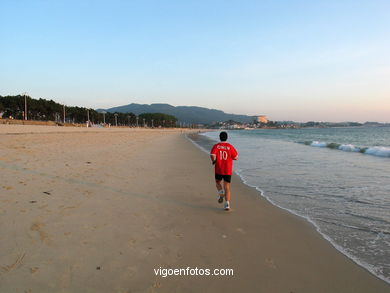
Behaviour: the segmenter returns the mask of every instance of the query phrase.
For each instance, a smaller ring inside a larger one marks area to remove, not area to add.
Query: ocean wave
[[[372,155],[382,157],[386,157],[390,158],[390,147],[381,147],[377,146],[369,147],[358,147],[351,144],[342,144],[331,142],[331,143],[320,141],[306,141],[304,142],[299,142],[306,145],[314,147],[327,148],[339,150],[347,152],[358,152],[364,154]]]

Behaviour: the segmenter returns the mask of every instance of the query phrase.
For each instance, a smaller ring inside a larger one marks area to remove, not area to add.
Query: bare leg
[[[230,183],[225,181],[224,182],[225,197],[226,201],[230,201],[230,194],[231,196],[230,189]]]
[[[216,187],[219,193],[223,188],[221,182],[221,180],[216,180]]]

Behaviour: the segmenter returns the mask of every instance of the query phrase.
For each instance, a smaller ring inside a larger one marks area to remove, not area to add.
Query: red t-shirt
[[[216,144],[215,144],[212,149],[210,154],[214,155],[216,156],[215,171],[216,174],[225,175],[232,175],[233,160],[237,159],[238,155],[238,153],[234,147],[230,144],[226,142],[221,142]]]

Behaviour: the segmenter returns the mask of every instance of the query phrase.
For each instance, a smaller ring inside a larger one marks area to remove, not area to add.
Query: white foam
[[[367,148],[364,153],[367,154],[383,157],[390,157],[390,148],[388,147],[369,147],[371,148]]]
[[[311,146],[316,147],[326,147],[327,145],[327,143],[326,142],[314,141],[311,143]]]
[[[350,152],[359,152],[360,150],[359,148],[354,146],[355,145],[349,144],[343,144],[338,147],[339,150]]]
[[[382,157],[390,157],[390,147],[382,147],[378,146],[365,148],[360,148],[355,146],[351,144],[343,144],[339,146],[336,149],[347,152],[363,152],[361,153]],[[327,147],[331,147],[332,144],[326,143],[328,142],[318,141],[311,141],[310,146],[314,147],[318,147],[322,148]]]

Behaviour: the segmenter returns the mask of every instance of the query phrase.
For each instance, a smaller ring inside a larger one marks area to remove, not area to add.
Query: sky
[[[48,0],[44,1],[0,0],[0,95],[15,95],[25,92],[33,98],[52,99],[61,103],[96,108],[107,108],[134,103],[168,103],[174,105],[189,105],[218,109],[229,113],[255,115],[267,115],[270,120],[319,121],[367,121],[390,122],[390,0],[346,1],[342,0],[312,1],[260,1],[92,1]]]

